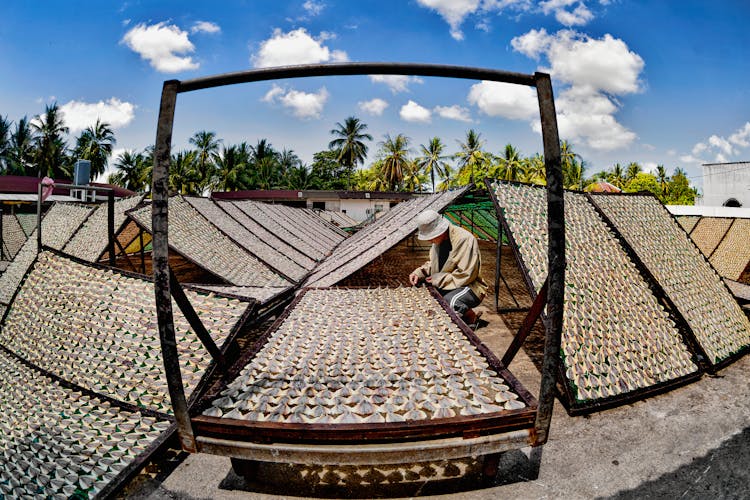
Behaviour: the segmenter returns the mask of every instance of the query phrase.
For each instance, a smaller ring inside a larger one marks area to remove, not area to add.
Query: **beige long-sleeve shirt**
[[[430,250],[430,259],[411,273],[421,279],[431,276],[433,286],[441,289],[450,290],[465,286],[469,287],[480,300],[484,298],[488,287],[480,275],[481,265],[481,257],[477,240],[470,232],[458,226],[451,224],[448,231],[452,248],[442,268],[438,269],[438,245],[432,244]]]

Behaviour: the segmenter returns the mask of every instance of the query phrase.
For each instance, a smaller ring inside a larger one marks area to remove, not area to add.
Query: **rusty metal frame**
[[[488,69],[444,65],[401,63],[338,63],[270,68],[230,73],[184,81],[168,80],[163,83],[155,144],[152,195],[153,263],[155,294],[160,337],[167,380],[181,444],[186,451],[197,451],[197,445],[183,388],[175,340],[170,284],[168,230],[168,178],[174,117],[177,94],[203,89],[243,83],[306,77],[379,74],[406,75],[494,81],[536,87],[540,114],[547,182],[549,250],[549,292],[546,306],[548,326],[533,445],[543,445],[547,440],[551,422],[555,391],[555,374],[559,368],[563,308],[564,276],[566,266],[563,185],[560,145],[551,79],[548,74],[537,72],[532,75]]]

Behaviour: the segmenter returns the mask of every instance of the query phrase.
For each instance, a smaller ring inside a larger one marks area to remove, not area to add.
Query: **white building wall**
[[[376,211],[387,212],[390,208],[390,200],[374,199],[340,199],[340,211],[344,212],[350,217],[359,222],[363,221]]]
[[[743,208],[750,208],[750,162],[736,162],[734,163],[710,164],[703,164],[703,196],[701,200],[701,205],[708,206],[723,206],[731,197],[740,202]]]

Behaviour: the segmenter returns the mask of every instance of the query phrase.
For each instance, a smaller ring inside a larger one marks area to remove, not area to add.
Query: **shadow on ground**
[[[673,472],[663,475],[656,479],[642,484],[633,490],[622,491],[610,498],[621,500],[659,498],[702,499],[710,498],[733,499],[745,499],[750,497],[750,426],[701,458],[695,457],[691,463],[683,466]]]

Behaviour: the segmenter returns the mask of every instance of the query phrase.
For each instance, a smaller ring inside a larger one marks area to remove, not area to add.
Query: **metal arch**
[[[557,122],[550,75],[538,72],[532,75],[488,69],[457,66],[409,63],[372,63],[364,62],[280,67],[229,73],[183,81],[167,80],[163,85],[155,145],[152,194],[153,264],[156,307],[162,351],[169,391],[181,444],[186,451],[197,452],[197,445],[191,423],[183,387],[175,339],[168,260],[168,178],[175,107],[177,94],[203,89],[236,84],[291,78],[352,75],[387,74],[482,80],[524,85],[536,88],[540,111],[547,182],[549,287],[546,307],[548,322],[538,409],[535,425],[534,445],[544,444],[547,440],[554,402],[556,373],[558,369],[564,296],[565,246],[564,211],[561,159]]]

